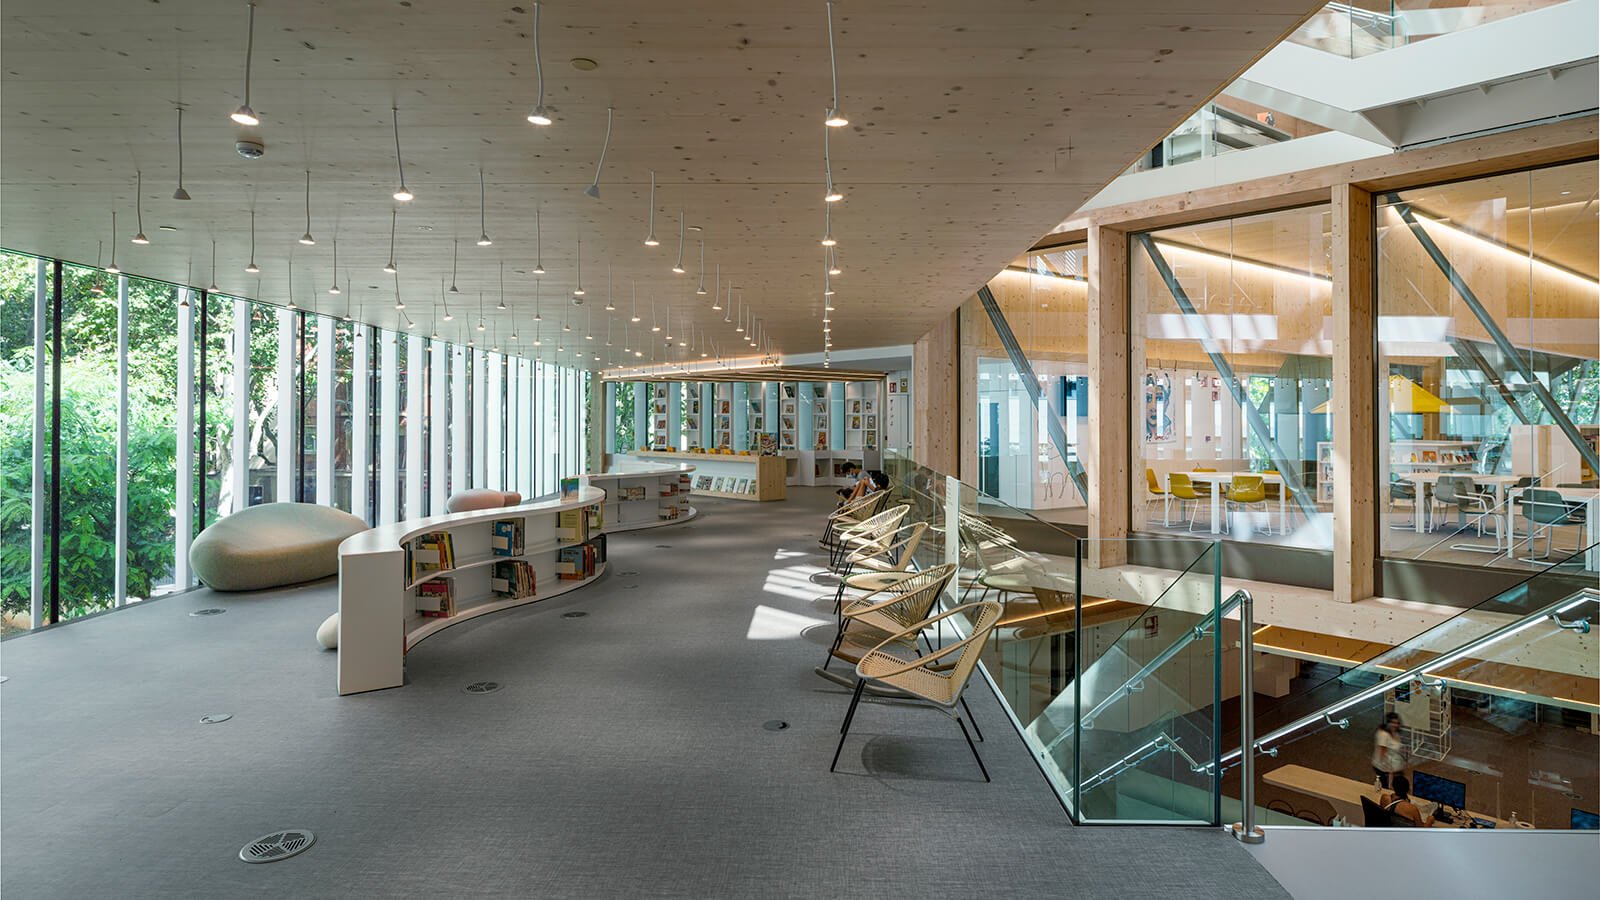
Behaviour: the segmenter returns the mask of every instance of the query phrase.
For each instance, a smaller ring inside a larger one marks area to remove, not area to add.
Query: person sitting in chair
[[[850,502],[888,488],[889,482],[887,475],[880,471],[875,470],[866,473],[857,481],[855,486],[845,498],[844,502]]]
[[[836,493],[846,501],[862,495],[861,487],[862,483],[868,480],[867,476],[862,470],[860,466],[853,462],[846,462],[841,466],[844,477],[851,480],[848,485],[837,489]]]
[[[1402,774],[1396,773],[1391,776],[1391,790],[1380,795],[1379,804],[1392,815],[1409,821],[1417,827],[1428,827],[1428,823],[1409,795],[1410,784],[1408,778]]]

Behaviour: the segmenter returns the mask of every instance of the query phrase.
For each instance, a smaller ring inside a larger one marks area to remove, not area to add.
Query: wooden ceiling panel
[[[641,304],[731,351],[737,335],[695,290],[703,236],[708,270],[717,265],[783,353],[821,349],[822,113],[830,94],[822,2],[545,3],[542,26],[543,68],[557,123],[541,130],[523,120],[536,95],[529,3],[460,0],[447,4],[385,0],[263,0],[258,7],[252,104],[261,116],[266,158],[246,162],[233,152],[245,27],[244,0],[9,0],[0,23],[0,227],[5,247],[87,263],[107,262],[113,239],[124,271],[282,303],[292,290],[298,304],[396,328],[395,277],[383,274],[396,176],[389,107],[399,105],[407,181],[418,199],[399,207],[396,253],[406,314],[431,330],[440,316],[440,283],[454,280],[462,294],[444,299],[474,309],[481,290],[493,328],[531,332],[533,311],[581,330],[604,330],[608,268],[623,329],[637,284]],[[842,104],[852,124],[831,134],[835,181],[848,195],[833,211],[840,261],[834,332],[838,348],[911,343],[1311,11],[1306,0],[1268,0],[1246,12],[1222,1],[1042,4],[1022,0],[865,3],[843,0],[835,6]],[[185,183],[193,201],[171,200],[177,177],[174,104],[185,104]],[[605,132],[605,107],[617,110],[598,201],[584,197]],[[657,170],[656,249],[644,248],[650,170]],[[134,170],[143,170],[145,247],[135,246]],[[690,224],[683,277],[672,275],[680,208]],[[312,248],[294,242],[305,227],[303,179],[312,170]],[[488,248],[479,248],[478,169],[486,172]],[[582,237],[585,304],[570,305],[578,237]],[[328,296],[335,236],[346,295]],[[256,276],[246,275],[251,208],[256,211]],[[536,209],[541,210],[543,265],[535,301]],[[496,311],[503,264],[508,310]],[[598,62],[593,72],[569,65],[578,56]]]

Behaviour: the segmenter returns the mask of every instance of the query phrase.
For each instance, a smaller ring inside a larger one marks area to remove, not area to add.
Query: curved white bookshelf
[[[377,527],[350,537],[339,546],[340,574],[338,693],[342,695],[401,686],[405,653],[420,641],[452,625],[487,614],[548,599],[585,586],[604,574],[604,562],[597,563],[593,577],[566,581],[557,576],[557,558],[561,549],[581,542],[558,539],[558,514],[603,505],[607,492],[594,486],[581,486],[574,496],[533,502],[510,507],[440,515]],[[430,572],[426,578],[412,579],[406,565],[406,546],[416,538],[430,532],[449,532],[457,564],[448,571]],[[491,563],[519,559],[534,567],[535,595],[519,598],[497,597],[491,587]],[[426,618],[416,611],[416,586],[444,576],[452,577],[456,593],[456,612],[448,618]],[[491,549],[494,521],[521,519],[524,528],[523,553],[515,556],[493,556]]]
[[[597,535],[676,524],[692,520],[698,511],[688,505],[690,465],[641,464],[587,477],[575,496],[527,503],[516,506],[442,515],[381,526],[353,536],[341,543],[338,692],[342,695],[401,686],[405,654],[423,640],[455,624],[493,613],[557,597],[588,585],[604,574],[606,562],[598,561],[591,576],[580,579],[560,579],[556,566],[560,549],[582,543],[558,535],[559,514],[596,507],[601,511]],[[407,546],[420,536],[435,532],[449,533],[455,565],[414,576],[407,568]],[[527,562],[535,572],[535,594],[510,598],[495,592],[492,575],[494,562]],[[454,613],[447,617],[426,617],[417,611],[417,587],[449,577],[455,590]],[[493,522],[520,519],[523,529],[523,551],[512,556],[493,553]],[[641,489],[639,500],[620,499]]]

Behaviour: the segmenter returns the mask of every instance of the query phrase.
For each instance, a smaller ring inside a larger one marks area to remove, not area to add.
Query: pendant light
[[[211,279],[210,284],[207,290],[214,293],[220,290],[216,282],[215,277],[216,271],[215,267],[216,249],[216,240],[211,240]]]
[[[654,232],[654,222],[656,187],[656,171],[651,170],[650,175],[651,179],[650,200],[648,215],[648,232],[643,244],[648,247],[656,247],[660,243]]]
[[[837,65],[832,18],[832,0],[827,0],[826,6],[827,14],[828,38],[830,55],[830,66],[833,87],[832,100],[829,108],[825,113],[824,124],[830,127],[842,127],[848,125],[848,120],[839,110]]]
[[[295,309],[296,305],[293,298],[293,281],[292,254],[287,263],[287,285],[288,299],[287,308],[291,309]]]
[[[498,310],[504,310],[508,309],[505,298],[504,264],[502,260],[499,264],[499,272],[500,292],[499,301],[497,307]]]
[[[479,296],[480,300],[480,318],[476,328],[480,332],[485,330],[485,323],[483,301],[483,295],[481,291]]]
[[[394,277],[395,301],[395,310],[404,310],[406,306],[401,295],[397,273]]]
[[[612,312],[616,310],[614,303],[614,287],[612,269],[612,262],[608,257],[607,266],[607,297],[604,309],[608,312]]]
[[[696,295],[703,296],[707,293],[704,283],[704,241],[702,237],[699,242],[699,284],[696,291]]]
[[[480,166],[480,237],[477,241],[477,246],[489,246],[493,243],[486,231],[486,191],[483,171]]]
[[[825,207],[825,233],[820,242],[823,247],[831,247],[836,246],[837,242],[831,233],[831,207]]]
[[[252,208],[250,212],[250,256],[248,264],[244,269],[245,272],[251,274],[257,274],[261,271],[254,260],[255,238],[255,210]]]
[[[738,303],[738,321],[735,329],[737,333],[745,333],[744,322],[744,314],[742,304],[742,291]]]
[[[454,294],[461,294],[456,284],[457,266],[459,247],[459,239],[453,239],[452,266],[452,271],[450,281],[449,293]]]
[[[251,63],[253,51],[253,28],[256,0],[247,0],[248,10],[247,41],[245,60],[243,94],[241,105],[230,116],[231,120],[241,125],[254,126],[259,125],[259,119],[250,105],[250,85]]]
[[[614,111],[614,107],[607,107],[607,127],[594,178],[590,186],[584,190],[584,194],[595,199],[600,199],[599,180],[612,132],[612,127]]]
[[[671,270],[674,274],[685,274],[686,270],[682,266],[684,239],[684,215],[682,210],[680,210],[680,230],[678,254],[677,260]]]
[[[395,261],[395,251],[397,210],[391,210],[391,232],[390,251],[388,261],[382,270],[388,274],[397,274],[397,267]]]
[[[632,323],[641,323],[641,318],[638,313],[637,290],[636,282],[632,287],[633,299],[632,315],[630,321]],[[114,262],[114,251],[113,253],[113,264]]]
[[[532,271],[536,275],[545,275],[546,271],[542,264],[542,220],[541,215],[542,205],[542,201],[536,204],[536,265]]]
[[[414,195],[408,188],[405,182],[403,171],[403,166],[398,129],[398,111],[397,106],[392,106],[392,115],[393,131],[396,150],[396,157],[399,186],[392,196],[397,202],[409,202],[414,199]]]
[[[337,278],[337,241],[335,238],[332,243],[333,247],[333,266],[334,276],[333,281],[327,292],[332,295],[337,295],[341,293]]]
[[[715,311],[719,311],[723,309],[721,302],[720,269],[720,263],[717,263],[716,270],[715,290],[713,297],[711,309]]]
[[[177,118],[177,135],[178,169],[177,187],[173,195],[173,200],[186,201],[191,200],[191,197],[183,185],[184,158],[183,153],[183,129],[182,125],[183,115],[183,106],[179,104],[176,108]]]
[[[535,67],[538,84],[538,96],[535,106],[527,117],[527,121],[538,126],[548,126],[553,122],[544,104],[545,92],[542,71],[542,62],[540,54],[540,17],[541,3],[533,2],[533,34]]]
[[[573,292],[573,297],[583,297],[585,292],[582,286],[581,278],[582,274],[581,261],[581,233],[577,236],[576,249],[576,286]]]
[[[299,243],[310,246],[317,243],[311,233],[310,224],[310,208],[309,204],[310,192],[311,173],[309,169],[306,172],[305,203],[306,226],[305,231],[299,239]]]
[[[836,247],[829,249],[828,254],[830,262],[827,274],[831,276],[838,276],[842,274],[842,270],[839,265],[837,259],[837,252]]]
[[[138,229],[135,236],[131,240],[132,244],[145,245],[151,243],[142,231],[142,171],[136,171],[136,212]]]
[[[105,271],[111,274],[119,274],[121,271],[116,262],[117,233],[116,218],[116,212],[112,211],[111,215],[112,219],[112,251],[110,264]]]
[[[442,320],[448,322],[453,320],[453,315],[450,311],[448,305],[448,294],[445,290],[444,280],[441,277],[441,300],[443,307],[443,313]]]
[[[662,330],[658,319],[656,313],[655,301],[652,299],[651,304],[652,320],[651,333],[658,333]]]

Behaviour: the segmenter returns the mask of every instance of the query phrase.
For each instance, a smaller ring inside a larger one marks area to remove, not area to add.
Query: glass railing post
[[[1240,617],[1240,730],[1241,752],[1240,780],[1241,821],[1233,824],[1229,830],[1237,840],[1247,844],[1259,844],[1265,841],[1264,831],[1255,824],[1254,779],[1254,692],[1253,599],[1248,591],[1240,590]],[[1220,764],[1214,768],[1220,770]]]
[[[1083,593],[1083,562],[1087,549],[1087,541],[1080,537],[1075,540],[1074,574],[1073,681],[1073,716],[1071,725],[1073,736],[1070,791],[1073,799],[1072,810],[1075,821],[1081,824],[1083,817],[1081,796],[1082,701],[1082,679],[1084,654]]]

